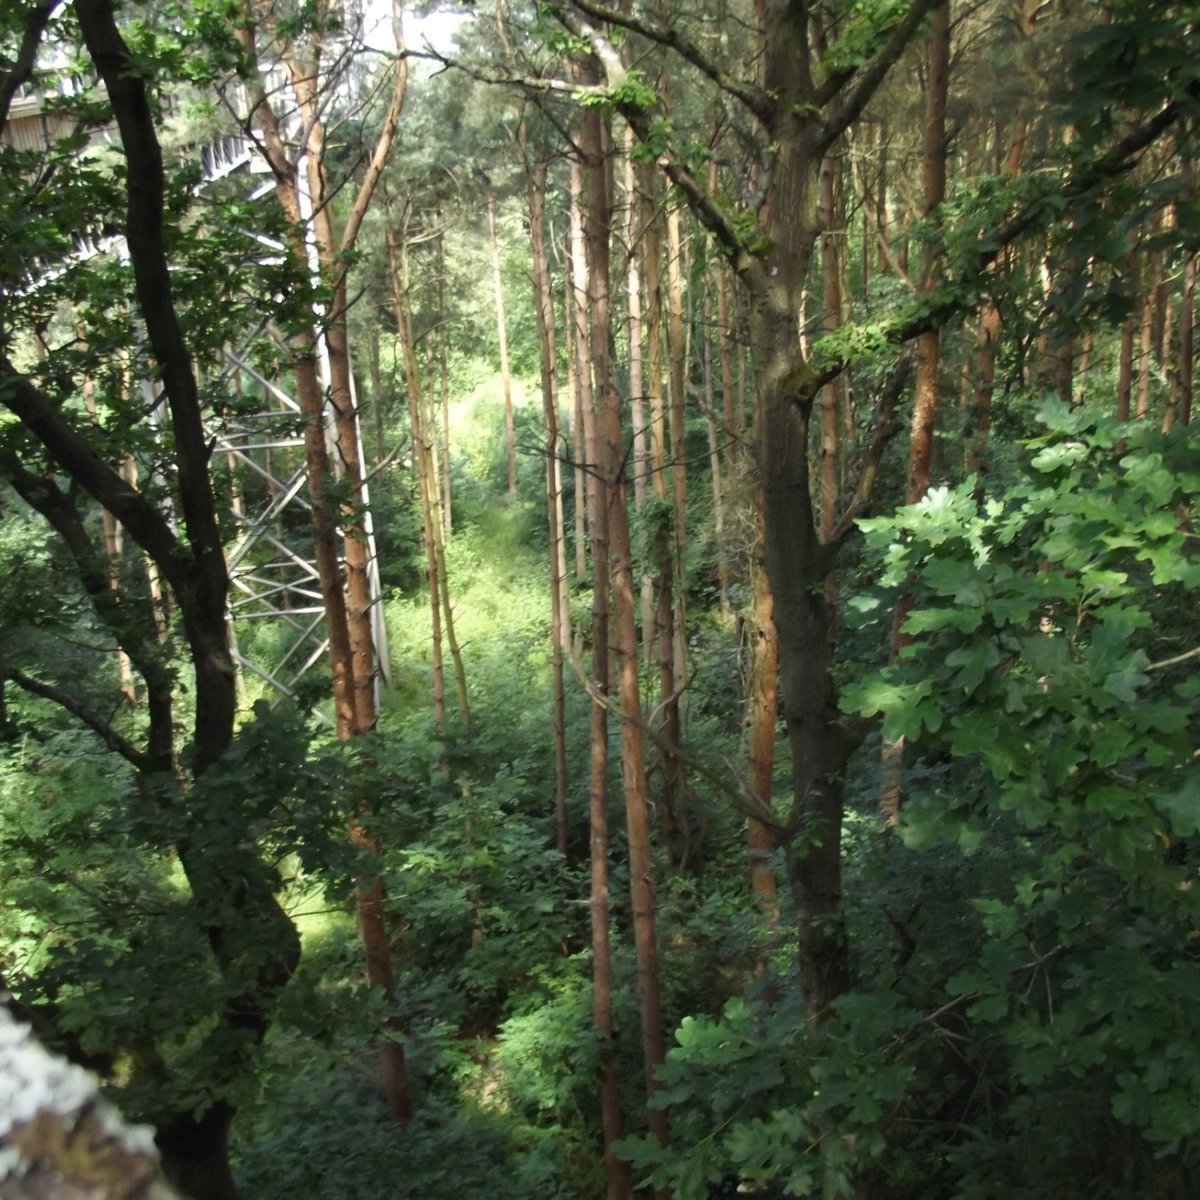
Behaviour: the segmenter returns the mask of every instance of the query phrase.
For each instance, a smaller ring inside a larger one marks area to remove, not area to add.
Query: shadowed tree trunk
[[[600,1041],[598,1081],[606,1170],[607,1200],[625,1200],[631,1189],[629,1167],[616,1153],[614,1146],[624,1130],[613,1053],[613,974],[610,931],[608,840],[608,699],[610,687],[610,630],[608,508],[598,464],[601,452],[592,402],[590,328],[590,282],[583,227],[584,173],[580,160],[572,159],[570,171],[571,320],[572,324],[578,425],[584,429],[584,449],[576,459],[593,465],[586,473],[588,533],[593,573],[592,604],[592,661],[590,727],[589,838],[590,862],[590,919],[593,965],[593,1023]]]
[[[165,172],[146,75],[136,64],[118,29],[111,0],[77,0],[74,9],[85,44],[110,101],[123,153],[127,210],[124,228],[137,306],[156,368],[170,430],[171,510],[165,512],[104,461],[70,422],[67,409],[0,355],[0,391],[4,404],[72,482],[65,491],[52,476],[28,470],[12,450],[0,457],[0,469],[24,499],[52,525],[71,557],[98,619],[122,644],[147,685],[145,750],[135,746],[53,689],[40,691],[80,717],[128,759],[139,775],[140,793],[172,816],[175,852],[191,891],[191,903],[222,981],[223,1003],[212,1015],[213,1055],[204,1083],[209,1103],[202,1117],[191,1106],[154,1114],[168,1172],[197,1200],[230,1200],[237,1195],[226,1146],[234,1109],[227,1096],[245,1083],[253,1049],[266,1035],[275,998],[299,963],[299,938],[274,894],[281,881],[252,845],[225,848],[215,844],[188,803],[185,767],[176,757],[171,674],[159,658],[155,631],[134,626],[114,598],[102,552],[96,553],[76,502],[86,492],[119,523],[150,559],[173,594],[191,664],[194,711],[189,772],[198,781],[233,745],[237,685],[225,620],[229,583],[209,470],[209,452],[192,356],[177,314],[165,232]],[[27,37],[40,34],[35,11],[28,15]],[[0,103],[0,126],[4,125],[11,93]],[[247,957],[246,946],[261,947],[263,952]]]

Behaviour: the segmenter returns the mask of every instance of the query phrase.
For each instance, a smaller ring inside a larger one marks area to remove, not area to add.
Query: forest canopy
[[[129,1122],[152,1126],[164,1180],[190,1200],[591,1197],[1179,1198],[1200,1192],[1200,595],[1194,395],[1200,10],[1166,0],[730,0],[368,5],[358,0],[0,0],[0,911],[3,1026],[88,1070]],[[143,1155],[133,1176],[104,1166],[105,1197],[155,1186]]]

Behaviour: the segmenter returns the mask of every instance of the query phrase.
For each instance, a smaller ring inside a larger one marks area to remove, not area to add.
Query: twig
[[[1143,672],[1147,674],[1172,667],[1200,657],[1200,646],[1173,657],[1152,663],[1143,668]]]

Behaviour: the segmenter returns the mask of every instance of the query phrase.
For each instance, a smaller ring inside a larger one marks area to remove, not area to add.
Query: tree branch
[[[145,80],[116,27],[112,0],[75,0],[74,7],[86,45],[106,88],[120,132],[126,163],[127,218],[125,231],[141,314],[171,411],[180,502],[188,538],[199,569],[193,581],[223,610],[227,576],[208,474],[208,446],[203,426],[193,361],[176,310],[166,248],[164,226],[165,170]]]
[[[234,669],[225,617],[230,582],[209,473],[209,446],[203,425],[196,373],[175,303],[167,253],[165,222],[165,170],[146,82],[115,24],[114,0],[75,0],[74,8],[88,51],[105,85],[120,132],[125,161],[127,212],[125,233],[141,315],[171,413],[173,464],[178,477],[178,496],[192,569],[182,573],[181,587],[175,588],[195,677],[194,770],[199,776],[226,751],[232,741],[235,710]]]
[[[395,36],[397,55],[393,68],[395,73],[389,105],[366,172],[357,193],[341,237],[340,250],[344,254],[353,249],[362,223],[389,156],[405,100],[407,84],[407,60],[400,18],[401,0],[393,0]]]
[[[900,427],[900,423],[895,418],[895,408],[901,393],[906,386],[912,363],[906,354],[889,375],[877,411],[876,425],[853,496],[835,526],[826,545],[836,551],[853,530],[855,521],[867,508],[871,500],[878,477],[883,454]]]
[[[851,90],[837,107],[823,118],[816,141],[816,155],[822,156],[843,132],[858,118],[915,35],[926,15],[949,0],[913,0],[910,9],[893,30],[887,42],[867,65],[855,74],[856,79]],[[823,109],[852,77],[846,73],[839,73],[830,77],[818,91],[817,103]]]
[[[768,125],[774,113],[775,103],[767,93],[751,85],[735,79],[716,65],[689,40],[674,29],[649,25],[626,13],[593,3],[589,0],[571,0],[572,6],[592,19],[629,30],[657,44],[673,50],[682,58],[697,69],[721,90],[738,101],[764,125]]]
[[[51,399],[20,373],[6,356],[0,355],[0,398],[46,449],[63,470],[119,521],[130,535],[157,565],[174,591],[187,588],[195,565],[160,513],[120,475],[99,458],[91,446],[66,420]]]
[[[0,72],[0,131],[6,126],[12,102],[19,88],[31,78],[42,38],[50,18],[61,0],[48,0],[28,11],[19,49],[12,67]]]
[[[729,776],[711,767],[672,741],[642,715],[628,713],[611,697],[602,692],[588,676],[583,666],[579,653],[576,648],[569,653],[568,659],[578,679],[592,701],[615,715],[618,719],[635,724],[665,753],[679,759],[730,799],[736,808],[745,815],[759,821],[777,841],[787,840],[790,836],[786,827],[761,797],[742,781],[734,766],[726,760],[723,764]]]
[[[21,497],[50,524],[62,540],[74,562],[83,587],[99,620],[111,633],[146,683],[149,730],[145,760],[155,770],[166,771],[171,769],[174,739],[173,674],[160,657],[160,648],[118,589],[113,588],[111,577],[84,526],[72,498],[54,482],[26,469],[13,453],[0,449],[0,470]]]
[[[1151,663],[1141,669],[1147,674],[1162,670],[1188,662],[1200,657],[1200,646],[1170,658]]]
[[[982,247],[953,280],[917,298],[918,313],[884,330],[883,336],[889,344],[900,346],[927,332],[941,328],[952,319],[970,310],[977,302],[976,287],[1007,247],[1045,220],[1061,215],[1063,207],[1082,198],[1097,186],[1130,170],[1136,165],[1137,157],[1182,118],[1179,105],[1173,100],[1151,118],[1115,142],[1100,158],[1062,185],[1050,188],[1005,222],[978,239]],[[810,380],[811,394],[838,377],[851,363],[843,358],[826,364]],[[1200,84],[1188,88],[1189,97],[1200,98]]]
[[[58,687],[35,679],[16,668],[7,667],[4,671],[4,678],[10,680],[29,693],[51,701],[69,712],[102,738],[106,745],[124,758],[140,773],[148,773],[153,767],[148,756],[115,730],[109,723],[93,712],[84,703]]]
[[[748,278],[751,288],[761,291],[765,287],[766,279],[761,264],[713,198],[669,146],[659,156],[658,163],[667,176],[682,192],[698,218],[716,239],[721,249],[738,273]],[[571,32],[588,39],[604,71],[609,92],[617,89],[627,74],[615,50],[596,27],[571,13],[560,11],[557,16]],[[649,141],[647,110],[629,102],[617,100],[613,104],[644,145]]]

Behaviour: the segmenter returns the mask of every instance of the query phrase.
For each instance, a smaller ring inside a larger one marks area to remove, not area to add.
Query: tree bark
[[[589,849],[590,853],[590,918],[593,959],[593,1021],[600,1040],[599,1087],[608,1200],[625,1200],[631,1189],[629,1166],[616,1153],[614,1146],[624,1130],[613,1055],[613,973],[610,934],[608,839],[608,739],[607,698],[610,687],[610,628],[608,507],[598,466],[601,453],[591,398],[590,284],[583,225],[584,173],[581,161],[572,159],[570,171],[570,208],[574,338],[578,424],[586,426],[585,454],[593,467],[587,473],[587,513],[593,575],[592,604],[592,700],[590,715]]]
[[[563,625],[567,619],[563,607],[561,500],[558,453],[559,440],[556,354],[554,342],[554,314],[552,288],[545,239],[545,203],[547,168],[544,158],[532,164],[526,159],[527,197],[533,258],[534,298],[538,329],[543,407],[547,441],[546,464],[546,490],[550,576],[552,677],[555,780],[555,822],[557,847],[564,858],[568,852],[567,776]],[[527,146],[522,125],[522,147]]]
[[[507,492],[515,496],[517,489],[514,419],[503,284],[494,195],[489,194],[487,200],[489,243],[491,258],[503,401],[507,476]]]
[[[585,113],[580,139],[586,182],[585,228],[588,257],[589,346],[597,406],[597,468],[603,487],[602,501],[607,521],[619,701],[621,709],[622,777],[625,796],[633,925],[647,1097],[652,1102],[659,1089],[654,1073],[665,1057],[665,1035],[661,1006],[647,787],[641,716],[636,601],[624,463],[624,438],[620,403],[610,351],[609,233],[612,216],[612,182],[607,119],[597,108]],[[664,1146],[669,1138],[667,1110],[650,1106],[647,1124]],[[600,590],[604,583],[597,577],[595,587]]]
[[[335,236],[325,169],[319,50],[302,60],[292,45],[284,62],[305,127],[304,156],[310,213],[306,213],[299,173],[279,133],[279,122],[267,99],[257,62],[255,11],[247,0],[237,35],[244,52],[243,76],[250,85],[255,117],[264,133],[263,151],[274,176],[277,194],[291,225],[290,248],[297,269],[306,269],[308,256],[302,220],[307,217],[330,302],[322,324],[330,373],[329,402],[333,414],[342,489],[350,498],[339,506],[345,567],[344,605],[350,669],[335,668],[335,679],[350,687],[350,701],[339,702],[339,737],[346,738],[373,730],[376,720],[375,641],[372,626],[368,554],[369,519],[357,411],[354,401],[347,331],[346,255],[352,250],[393,141],[406,93],[407,68],[400,28],[396,21],[397,58],[389,106],[367,169],[350,206],[340,243]],[[382,881],[366,874],[356,883],[356,911],[368,982],[394,1004],[395,987]],[[298,388],[308,424],[309,486],[313,495],[328,496],[333,483],[329,460],[317,447],[317,426],[324,428],[324,401],[316,380],[316,322],[312,334],[304,333],[305,351],[297,362]],[[400,1122],[413,1116],[404,1051],[391,1017],[377,1045],[381,1086],[390,1113]],[[329,628],[332,654],[335,636],[341,644],[338,590],[329,586],[334,571],[328,561],[320,568],[326,613],[334,616]],[[348,831],[351,843],[377,858],[378,841],[356,816]],[[318,541],[318,553],[328,559],[329,549]]]
[[[441,619],[441,598],[442,582],[435,542],[435,516],[432,498],[433,490],[426,433],[423,427],[423,404],[407,300],[407,271],[402,267],[403,247],[398,248],[396,233],[389,225],[386,231],[389,274],[395,320],[401,345],[406,389],[409,401],[410,433],[418,479],[431,625],[432,694],[436,730],[441,738],[446,735],[445,681]]]

